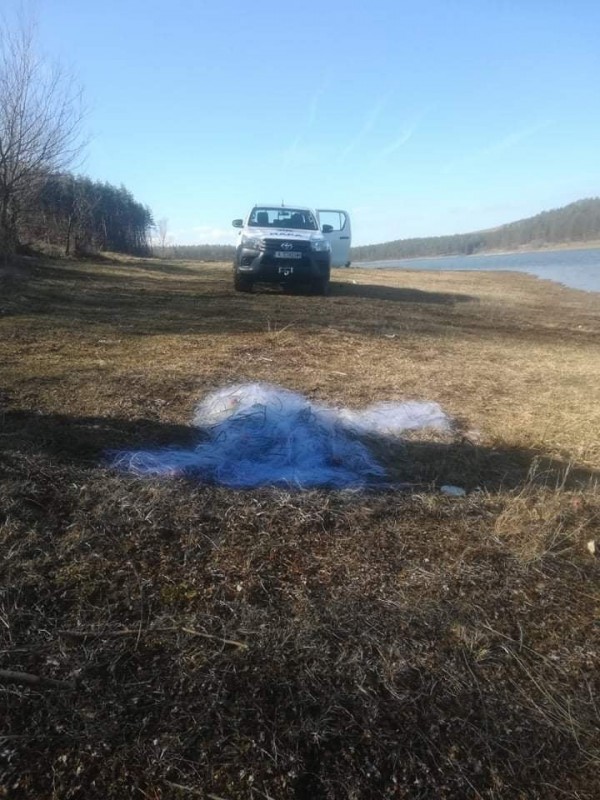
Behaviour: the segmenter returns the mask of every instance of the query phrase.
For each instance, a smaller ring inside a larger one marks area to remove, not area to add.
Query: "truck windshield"
[[[248,223],[249,226],[256,227],[279,228],[310,230],[319,230],[313,214],[309,211],[304,209],[299,209],[275,207],[255,207],[252,211]]]

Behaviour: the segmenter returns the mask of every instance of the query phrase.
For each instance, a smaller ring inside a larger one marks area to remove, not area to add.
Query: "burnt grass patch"
[[[4,327],[4,352],[17,366],[3,371],[0,421],[0,796],[16,800],[35,798],[187,798],[326,800],[369,798],[566,798],[592,800],[600,795],[598,560],[590,544],[597,541],[600,515],[596,465],[548,447],[469,438],[469,418],[476,406],[465,407],[465,420],[447,440],[409,439],[400,446],[381,445],[381,456],[408,486],[400,491],[232,491],[180,478],[143,480],[108,469],[102,454],[114,448],[190,442],[189,399],[200,392],[191,372],[168,373],[183,342],[156,345],[156,360],[143,373],[136,339],[129,345],[120,321],[86,339],[76,318],[62,320],[69,338],[54,338],[56,308],[44,318],[42,305],[32,315],[27,297],[44,289],[33,282],[7,296],[14,325]],[[240,346],[240,355],[226,367],[207,352],[202,389],[266,365],[277,382],[286,372],[273,355],[289,333],[282,310],[278,327]],[[228,295],[228,284],[212,267],[186,290]],[[423,326],[426,312],[419,304],[407,319],[406,303],[396,301],[397,324]],[[27,373],[27,359],[41,354],[54,365],[47,375]],[[341,346],[337,362],[325,350],[322,371],[351,371]],[[137,404],[118,404],[120,386],[140,388]],[[101,340],[105,362],[101,376],[87,371]],[[445,497],[438,487],[453,482],[469,490],[464,498]],[[309,315],[315,298],[278,298]],[[332,376],[317,396],[345,397]],[[369,375],[347,402],[364,402]],[[297,384],[310,392],[315,373],[305,372]],[[60,292],[60,276],[52,274],[52,291]],[[290,337],[286,352],[305,346]],[[163,388],[178,379],[179,395]],[[377,341],[368,355],[391,345]],[[430,338],[421,351],[434,357]],[[164,274],[179,285],[180,271]],[[369,307],[368,331],[376,326]],[[111,309],[101,308],[101,325]]]

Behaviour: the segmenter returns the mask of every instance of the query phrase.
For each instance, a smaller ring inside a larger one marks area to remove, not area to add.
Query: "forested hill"
[[[496,228],[469,233],[435,237],[404,239],[352,248],[351,257],[354,262],[361,261],[449,255],[469,255],[480,252],[499,250],[515,250],[523,246],[534,247],[568,243],[575,245],[600,239],[600,198],[591,198],[578,201],[561,208],[543,212],[533,217],[507,224]]]

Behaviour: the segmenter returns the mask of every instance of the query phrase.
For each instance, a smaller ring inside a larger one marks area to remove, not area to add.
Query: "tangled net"
[[[264,486],[354,488],[389,485],[388,475],[363,440],[367,437],[396,437],[404,431],[424,428],[449,429],[449,420],[438,404],[425,402],[378,403],[360,411],[334,408],[311,402],[303,395],[269,384],[254,383],[234,385],[211,393],[196,407],[193,423],[202,433],[198,443],[191,448],[169,447],[156,450],[121,452],[112,461],[116,467],[139,475],[158,476],[188,475],[205,482],[233,488],[251,488]]]

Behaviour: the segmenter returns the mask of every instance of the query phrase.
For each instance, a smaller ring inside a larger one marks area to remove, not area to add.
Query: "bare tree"
[[[81,150],[81,129],[83,114],[80,90],[70,74],[57,64],[51,64],[36,51],[35,24],[21,19],[12,30],[6,22],[0,22],[0,249],[6,255],[15,250],[19,237],[19,225],[41,183],[49,173],[63,170],[73,162]]]
[[[158,242],[163,256],[165,255],[165,250],[167,242],[168,232],[168,218],[162,218],[157,221]]]

